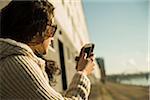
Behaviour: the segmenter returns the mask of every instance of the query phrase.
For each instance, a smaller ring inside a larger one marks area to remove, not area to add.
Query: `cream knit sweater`
[[[82,73],[78,72],[74,75],[72,82],[71,82],[69,87],[63,96],[59,93],[54,90],[49,84],[48,80],[47,75],[45,72],[45,62],[41,59],[36,56],[30,48],[30,47],[25,44],[17,42],[13,40],[9,39],[4,39],[0,38],[0,100],[87,100],[90,92],[90,82],[86,75]]]

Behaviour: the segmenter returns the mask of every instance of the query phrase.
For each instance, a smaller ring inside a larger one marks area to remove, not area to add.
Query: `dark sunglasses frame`
[[[46,24],[51,28],[49,37],[54,37],[55,33],[57,29],[57,25],[54,25]]]

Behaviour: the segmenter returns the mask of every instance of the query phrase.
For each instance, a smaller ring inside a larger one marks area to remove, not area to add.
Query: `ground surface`
[[[106,84],[103,84],[99,82],[96,82],[96,83],[92,85],[91,92],[89,99],[90,100],[149,100],[149,87],[137,86],[129,85],[125,85],[117,83],[110,82],[106,82]]]

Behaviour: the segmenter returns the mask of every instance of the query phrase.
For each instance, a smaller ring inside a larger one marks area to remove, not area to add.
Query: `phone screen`
[[[86,45],[85,45],[84,49],[85,47],[84,51],[87,55],[87,59],[93,51],[94,48],[94,44],[91,43]]]
[[[92,51],[93,53],[94,47],[95,45],[93,43],[89,43],[89,44],[84,45],[81,50],[82,51],[83,48],[85,50],[83,51],[87,54],[87,58],[86,56],[87,59],[90,55]],[[75,61],[79,61],[79,57],[78,55],[75,59]],[[80,53],[81,56],[81,52]]]

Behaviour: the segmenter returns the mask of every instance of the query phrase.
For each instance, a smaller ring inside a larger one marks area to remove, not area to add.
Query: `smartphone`
[[[81,51],[84,49],[84,51],[87,55],[86,59],[87,58],[90,57],[90,56],[94,49],[95,45],[92,43],[87,43],[89,44],[85,44],[82,48]],[[79,61],[79,57],[77,57],[76,56],[75,61]],[[80,56],[81,54],[82,52],[80,52]]]
[[[94,48],[95,45],[93,43],[89,43],[85,45],[84,45],[83,49],[84,47],[84,51],[87,55],[87,58],[90,57],[91,53],[93,52]]]

